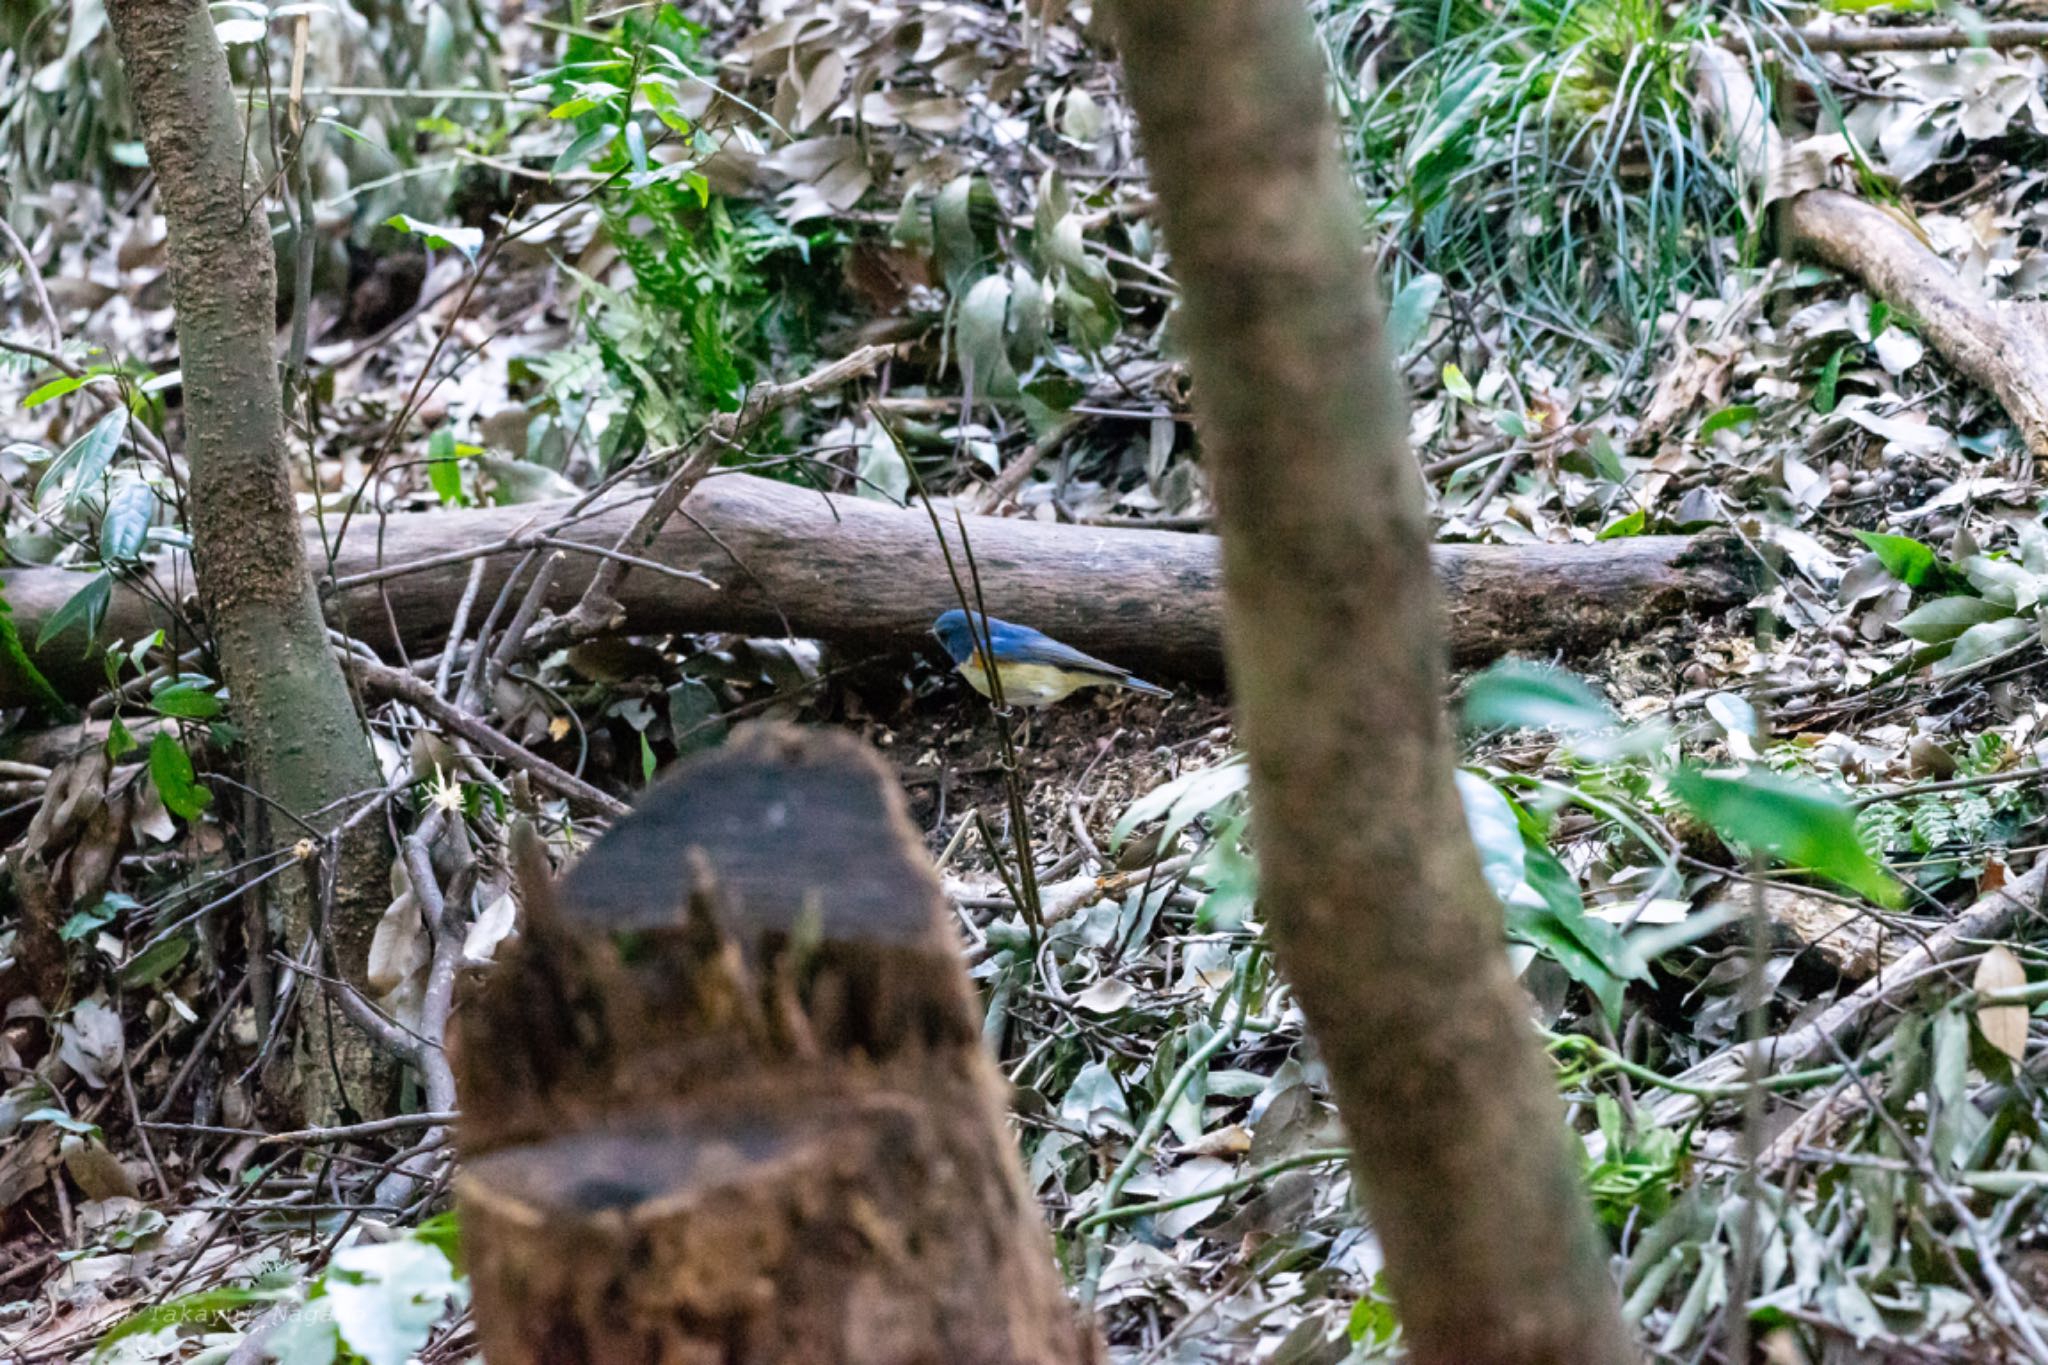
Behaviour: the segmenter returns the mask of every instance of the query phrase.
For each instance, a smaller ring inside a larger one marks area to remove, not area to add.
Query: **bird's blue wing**
[[[1072,671],[1093,674],[1117,681],[1130,677],[1128,670],[1086,654],[1032,628],[991,621],[991,642],[999,661],[1044,664]]]

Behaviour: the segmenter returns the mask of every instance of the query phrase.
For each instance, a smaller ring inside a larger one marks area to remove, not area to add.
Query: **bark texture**
[[[721,475],[703,482],[646,551],[648,558],[711,578],[715,589],[636,567],[617,588],[628,631],[721,630],[820,637],[868,648],[922,648],[932,619],[956,599],[927,514],[740,475]],[[1168,677],[1213,677],[1222,673],[1222,597],[1217,542],[1213,536],[1058,525],[970,515],[965,522],[993,614],[1036,626],[1091,653]],[[1642,537],[1593,545],[1443,546],[1433,556],[1452,604],[1451,639],[1455,661],[1474,664],[1514,652],[1583,654],[1687,611],[1712,613],[1738,606],[1753,593],[1752,562],[1730,538]],[[351,531],[335,567],[340,578],[502,541],[558,520],[568,504],[533,504],[480,511],[408,514]],[[329,596],[328,609],[390,658],[400,640],[412,651],[441,648],[470,565],[456,562]],[[61,569],[0,570],[0,581],[26,642],[77,589],[78,577]],[[164,622],[159,607],[142,593],[120,587],[109,608],[104,635],[132,639]],[[99,670],[82,665],[74,634],[37,658],[59,687],[92,687]],[[624,505],[562,531],[563,539],[609,547],[639,514],[639,505]],[[554,579],[548,604],[566,612],[582,593],[599,559],[572,553]],[[521,552],[509,549],[492,558],[482,600],[490,601]],[[0,705],[20,703],[20,685],[0,676]]]
[[[1501,909],[1483,879],[1452,781],[1454,754],[1443,706],[1445,619],[1432,575],[1423,489],[1406,441],[1406,402],[1387,353],[1360,227],[1363,214],[1338,155],[1322,60],[1304,7],[1276,0],[1117,0],[1110,11],[1179,282],[1198,421],[1216,486],[1223,553],[1227,670],[1251,767],[1264,917],[1331,1076],[1413,1358],[1428,1365],[1615,1365],[1631,1357],[1557,1097],[1503,949]]]
[[[166,220],[186,416],[190,515],[200,596],[243,735],[253,784],[282,810],[325,830],[343,814],[334,803],[382,787],[357,714],[330,651],[287,477],[280,388],[274,352],[276,283],[267,214],[245,175],[245,130],[231,90],[227,63],[204,0],[109,0],[108,7]],[[368,821],[361,835],[344,843],[332,933],[341,971],[359,980],[377,914],[387,858],[379,828]],[[368,1075],[361,1046],[338,1037],[317,1047],[323,1073]],[[310,930],[311,894],[304,888],[285,897],[290,943],[301,944]],[[272,839],[286,845],[304,836],[304,828],[280,816],[272,820]]]
[[[481,1344],[491,1365],[635,1361],[833,1365],[1055,1365],[1096,1360],[1097,1346],[1066,1300],[1003,1119],[1004,1086],[980,1044],[979,1022],[943,896],[888,773],[862,744],[843,736],[757,726],[676,772],[601,840],[554,892],[529,893],[524,935],[459,1016],[456,1055],[462,1161],[456,1184]]]

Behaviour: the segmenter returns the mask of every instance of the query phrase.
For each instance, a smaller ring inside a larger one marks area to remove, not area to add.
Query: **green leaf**
[[[1971,586],[1988,600],[2021,612],[2028,610],[2048,596],[2048,577],[2029,568],[2026,564],[2003,555],[1977,554],[1966,559],[1957,567]]]
[[[70,715],[72,710],[36,666],[25,648],[11,614],[11,606],[0,591],[0,671],[24,684],[31,699],[38,708],[62,716]]]
[[[74,911],[59,931],[60,939],[67,942],[77,941],[96,931],[124,911],[140,907],[133,897],[117,892],[107,892],[91,907]]]
[[[193,942],[187,934],[180,933],[146,948],[118,971],[119,982],[126,988],[137,989],[161,979],[179,965],[189,953]]]
[[[192,682],[176,682],[151,695],[150,704],[158,713],[167,716],[202,721],[213,719],[221,713],[221,703],[211,690]]]
[[[1454,775],[1471,839],[1479,855],[1484,876],[1497,897],[1506,905],[1526,883],[1527,849],[1513,803],[1486,778],[1461,768]]]
[[[109,760],[116,760],[139,747],[139,743],[121,720],[118,714],[111,718],[109,730],[105,743],[105,750]]]
[[[1158,840],[1160,849],[1170,848],[1177,833],[1197,817],[1219,810],[1242,796],[1249,784],[1249,768],[1241,752],[1207,768],[1196,769],[1159,786],[1133,802],[1112,829],[1112,842],[1119,846],[1137,826],[1163,816],[1166,822]]]
[[[1456,398],[1469,403],[1475,401],[1475,393],[1472,386],[1460,368],[1454,363],[1447,362],[1442,368],[1441,378],[1444,389]]]
[[[1483,874],[1503,908],[1505,933],[1536,948],[1589,988],[1610,1020],[1619,1016],[1624,977],[1644,975],[1645,968],[1613,927],[1587,917],[1576,883],[1542,841],[1540,833],[1514,802],[1483,776],[1461,769],[1454,774],[1470,834],[1480,858]]]
[[[1812,402],[1815,410],[1824,415],[1832,412],[1836,407],[1840,374],[1844,359],[1849,348],[1844,345],[1836,348],[1825,363],[1817,382]]]
[[[1001,390],[1003,377],[1011,373],[1004,341],[1004,331],[1012,292],[1010,282],[1001,274],[991,274],[974,283],[959,306],[956,323],[956,346],[964,379],[972,396],[987,396]]]
[[[430,484],[445,506],[465,506],[460,466],[457,462],[457,446],[452,428],[441,427],[430,436],[428,456],[428,473]]]
[[[1563,967],[1568,975],[1588,988],[1611,1024],[1618,1023],[1625,990],[1624,977],[1610,970],[1582,944],[1555,912],[1517,904],[1504,907],[1506,933],[1510,938],[1527,944]],[[1579,916],[1581,922],[1598,924]]]
[[[1710,415],[1702,422],[1698,434],[1700,440],[1705,441],[1720,431],[1753,422],[1760,411],[1754,404],[1734,404],[1723,408]]]
[[[102,572],[97,574],[66,601],[45,623],[37,638],[36,649],[41,652],[54,640],[63,637],[74,625],[82,628],[85,638],[80,657],[90,652],[111,599],[112,579],[110,574]]]
[[[97,1349],[102,1352],[126,1337],[156,1332],[170,1326],[224,1325],[235,1311],[255,1305],[275,1302],[290,1292],[274,1288],[224,1287],[200,1291],[145,1308],[125,1318],[100,1339]]]
[[[1086,395],[1086,386],[1076,378],[1058,371],[1048,370],[1033,378],[1022,387],[1023,394],[1037,403],[1053,415],[1063,415]]]
[[[1476,730],[1511,729],[1549,729],[1572,735],[1608,729],[1619,722],[1615,713],[1591,687],[1570,672],[1516,660],[1500,661],[1471,680],[1467,688],[1463,710],[1466,728]]]
[[[1877,555],[1884,568],[1896,578],[1912,587],[1919,587],[1936,568],[1936,554],[1929,546],[1908,537],[1883,533],[1855,530],[1853,534]]]
[[[1925,643],[1940,643],[1955,639],[1973,626],[2009,618],[2013,614],[2009,608],[1971,596],[1951,596],[1927,602],[1896,622],[1896,628],[1912,639]]]
[[[118,484],[111,493],[101,523],[100,546],[102,561],[118,563],[134,560],[139,556],[156,513],[158,502],[155,490],[140,478],[130,478]]]
[[[35,500],[40,505],[54,493],[61,493],[62,504],[66,505],[80,493],[95,488],[121,446],[129,416],[124,409],[116,408],[105,415],[52,462],[38,481]]]
[[[460,1241],[458,1216],[454,1210],[448,1209],[422,1220],[411,1232],[412,1238],[438,1250],[452,1263],[458,1263]]]
[[[197,781],[193,764],[182,743],[167,730],[159,730],[150,745],[149,768],[152,779],[164,801],[167,810],[189,821],[197,818],[212,802],[212,792]]]
[[[44,1106],[22,1116],[21,1123],[44,1122],[49,1123],[67,1132],[82,1136],[100,1136],[101,1130],[97,1125],[75,1118],[58,1108]]]
[[[718,694],[706,682],[686,677],[667,691],[670,732],[679,754],[685,754],[716,746],[723,739],[726,727],[719,704]]]
[[[1595,428],[1587,438],[1586,451],[1600,477],[1614,483],[1627,483],[1629,476],[1628,470],[1621,462],[1620,456],[1610,436],[1603,430]],[[1638,530],[1620,534],[1639,534]]]
[[[910,479],[908,462],[889,429],[877,423],[867,427],[858,438],[856,495],[903,506],[908,492]]]
[[[95,377],[92,372],[76,376],[64,375],[50,381],[35,389],[21,400],[20,407],[24,410],[30,410],[44,403],[69,394],[82,387]]]
[[[2003,653],[2021,644],[2037,632],[2037,623],[2027,618],[2009,617],[1971,626],[1955,638],[1953,647],[1946,657],[1937,662],[1933,671],[1940,675],[1949,674]]]
[[[1639,536],[1645,533],[1647,526],[1647,511],[1641,507],[1617,519],[1599,532],[1596,539],[1602,541]]]
[[[657,769],[656,756],[643,730],[638,734],[643,782],[651,783]]]
[[[1672,774],[1671,785],[1681,801],[1725,839],[1750,847],[1836,882],[1883,906],[1895,906],[1901,898],[1899,885],[1860,843],[1853,812],[1842,800],[1818,786],[1754,768],[1736,775],[1709,773],[1689,765]]]
[[[385,219],[386,225],[421,238],[431,248],[457,250],[473,263],[477,258],[483,245],[484,237],[482,229],[463,226],[443,226],[413,218],[408,214],[400,213]]]
[[[1441,276],[1427,272],[1409,282],[1394,298],[1388,308],[1386,324],[1387,344],[1396,356],[1403,356],[1423,336],[1433,311],[1444,292],[1445,284]]]
[[[578,137],[558,156],[551,169],[551,173],[558,173],[573,168],[606,148],[620,135],[620,125],[608,123],[585,133]]]
[[[979,187],[975,176],[962,174],[942,187],[932,201],[933,254],[943,273],[948,292],[957,296],[963,293],[971,271],[980,263],[982,253],[974,227],[974,207]]]
[[[1503,68],[1489,61],[1470,66],[1444,85],[1422,130],[1410,142],[1402,158],[1411,171],[1438,149],[1452,140],[1474,120],[1490,100]]]

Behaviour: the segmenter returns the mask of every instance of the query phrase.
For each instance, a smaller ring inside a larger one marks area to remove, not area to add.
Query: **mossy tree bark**
[[[166,219],[184,398],[191,530],[199,589],[246,750],[250,781],[271,805],[270,838],[280,847],[333,829],[348,812],[347,798],[371,794],[383,786],[359,717],[332,655],[307,563],[289,480],[275,345],[276,271],[266,211],[246,174],[246,131],[232,94],[227,63],[204,0],[109,0],[108,8]],[[364,1037],[337,1023],[317,992],[311,992],[303,1106],[315,1116],[380,1109],[375,1066]],[[388,856],[379,822],[365,821],[360,832],[341,841],[333,913],[327,927],[342,975],[359,982],[388,881]],[[288,944],[296,950],[312,931],[316,871],[309,861],[305,878],[284,893]]]
[[[660,784],[553,888],[525,873],[525,932],[457,1017],[458,1199],[481,1344],[491,1365],[631,1361],[832,1365],[1070,1365],[1097,1359],[1096,1342],[1067,1301],[1004,1123],[1002,1080],[985,1052],[949,909],[889,772],[851,737],[768,726],[746,730]]]
[[[1223,557],[1225,656],[1252,778],[1264,911],[1282,967],[1295,987],[1331,1076],[1414,1360],[1436,1365],[1616,1365],[1630,1357],[1559,1102],[1503,950],[1501,909],[1482,877],[1452,780],[1454,753],[1443,707],[1445,620],[1432,576],[1423,488],[1406,440],[1406,403],[1385,342],[1356,199],[1339,156],[1324,67],[1305,8],[1288,0],[1115,0],[1114,27],[1178,278],[1205,462],[1215,479]]]

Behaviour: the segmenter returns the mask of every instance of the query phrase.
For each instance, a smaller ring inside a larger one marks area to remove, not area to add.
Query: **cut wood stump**
[[[524,935],[458,1016],[459,1202],[480,1340],[490,1365],[631,1361],[869,1365],[1095,1361],[1097,1345],[1068,1302],[1005,1125],[1001,1079],[982,1049],[978,1016],[944,898],[890,776],[865,747],[845,736],[754,726],[655,788],[549,894],[531,895]]]

